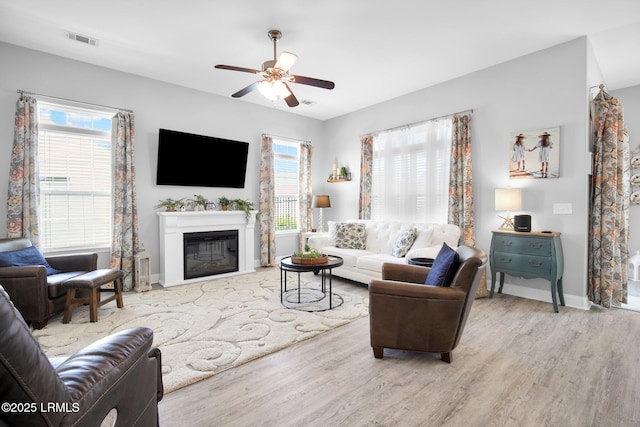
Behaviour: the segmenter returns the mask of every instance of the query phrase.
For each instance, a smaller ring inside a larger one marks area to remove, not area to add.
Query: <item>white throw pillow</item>
[[[414,228],[408,228],[401,231],[393,246],[391,250],[391,255],[395,257],[404,257],[414,243],[416,239],[417,235],[417,230]]]
[[[412,248],[423,248],[431,246],[431,242],[434,232],[433,228],[424,229],[419,231],[417,236],[413,244]]]

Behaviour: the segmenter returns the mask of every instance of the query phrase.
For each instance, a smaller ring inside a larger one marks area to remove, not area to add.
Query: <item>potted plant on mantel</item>
[[[205,210],[208,200],[201,195],[196,194],[194,199],[189,199],[189,202],[193,204],[193,209],[198,211],[202,211]]]
[[[218,199],[218,203],[221,207],[221,210],[225,211],[228,210],[230,202],[231,201],[227,198],[223,196]]]
[[[180,209],[180,208],[184,206],[184,199],[179,199],[175,200],[171,198],[166,198],[168,199],[160,200],[159,203],[153,208],[157,209],[163,207],[164,207],[166,211],[171,212],[173,212]]]
[[[254,210],[254,206],[252,202],[242,199],[229,199],[225,197],[220,197],[218,200],[220,206],[222,210],[239,210],[244,211],[248,221],[252,210]]]

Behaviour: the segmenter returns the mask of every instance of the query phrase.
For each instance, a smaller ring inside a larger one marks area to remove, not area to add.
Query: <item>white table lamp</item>
[[[514,224],[513,219],[510,215],[511,210],[521,210],[521,189],[517,188],[507,188],[505,189],[495,189],[495,211],[506,211],[506,216],[500,216],[504,221],[500,228],[501,229],[514,229]]]

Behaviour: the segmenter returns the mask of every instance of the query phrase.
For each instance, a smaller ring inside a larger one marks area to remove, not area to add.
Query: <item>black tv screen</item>
[[[162,185],[217,187],[244,188],[249,144],[244,142],[187,133],[163,129],[159,129],[158,158],[156,184]]]

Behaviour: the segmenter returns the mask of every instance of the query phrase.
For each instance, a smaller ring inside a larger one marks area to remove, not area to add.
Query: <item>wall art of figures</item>
[[[509,170],[509,177],[512,179],[534,179],[559,178],[560,127],[512,132],[510,142],[508,146],[510,163]]]

